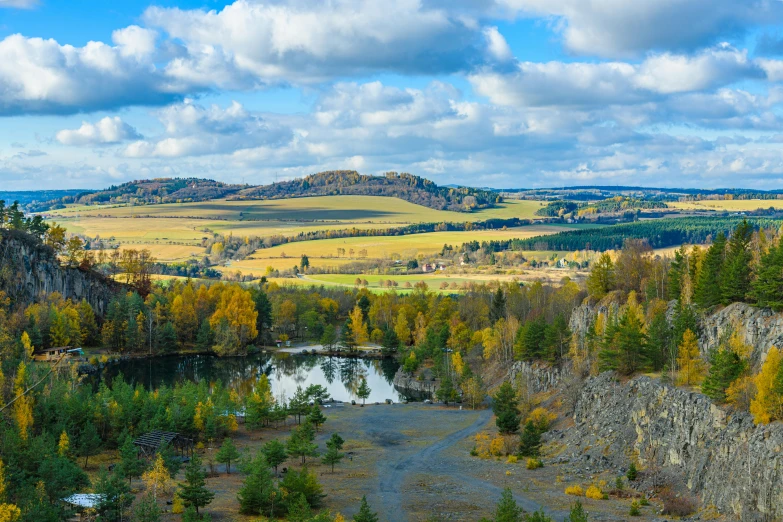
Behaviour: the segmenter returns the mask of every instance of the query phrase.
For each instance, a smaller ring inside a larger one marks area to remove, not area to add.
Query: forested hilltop
[[[421,177],[406,173],[389,172],[382,176],[362,175],[355,171],[329,171],[315,174],[306,177],[242,190],[240,195],[247,198],[266,199],[277,199],[308,196],[343,195],[360,195],[396,197],[420,205],[440,210],[467,211],[489,207],[502,200],[500,195],[489,191],[467,187],[442,187],[431,181]]]
[[[66,204],[122,204],[127,203],[142,204],[196,202],[225,197],[242,189],[244,185],[233,185],[213,180],[194,178],[156,178],[147,180],[138,180],[129,182],[97,191],[86,191],[34,204],[31,210],[38,211],[49,209],[61,208]]]

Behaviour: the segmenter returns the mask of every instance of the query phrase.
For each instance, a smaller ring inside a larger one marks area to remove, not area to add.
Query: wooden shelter
[[[136,446],[140,456],[145,457],[154,457],[163,445],[169,445],[176,450],[180,456],[192,456],[194,451],[194,441],[175,432],[167,432],[155,430],[141,436],[134,441],[134,445]]]
[[[55,347],[44,349],[34,351],[33,356],[34,360],[41,362],[55,362],[68,352],[72,348],[69,346],[64,347]]]

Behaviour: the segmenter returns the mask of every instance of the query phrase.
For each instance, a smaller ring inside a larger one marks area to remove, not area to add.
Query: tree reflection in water
[[[367,402],[380,402],[386,399],[399,400],[400,396],[393,388],[392,381],[399,365],[392,359],[377,360],[306,355],[280,354],[255,354],[245,357],[234,357],[220,358],[202,355],[187,355],[122,361],[109,366],[91,379],[95,387],[102,381],[109,382],[121,373],[128,382],[141,384],[149,388],[154,388],[186,381],[214,383],[219,381],[242,395],[249,394],[261,374],[268,376],[275,397],[291,397],[297,386],[306,387],[311,384],[320,384],[328,389],[333,398],[346,401],[357,398],[356,393],[362,377],[367,378],[372,394]]]

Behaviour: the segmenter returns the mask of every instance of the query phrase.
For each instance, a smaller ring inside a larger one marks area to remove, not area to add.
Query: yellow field
[[[194,256],[202,256],[206,253],[205,249],[199,246],[191,245],[185,245],[153,243],[123,243],[119,249],[132,249],[141,250],[145,249],[149,250],[158,261],[166,263],[184,261]]]
[[[783,200],[770,200],[751,199],[747,200],[709,200],[682,202],[667,203],[670,207],[685,210],[707,210],[736,212],[749,211],[760,209],[767,209],[771,207],[777,209],[783,209]]]
[[[545,225],[532,225],[502,230],[456,232],[437,232],[396,236],[356,237],[297,242],[259,250],[251,258],[256,259],[285,257],[298,259],[304,254],[310,257],[338,257],[338,248],[344,249],[346,253],[340,256],[360,260],[360,250],[367,250],[367,258],[394,258],[395,254],[403,258],[411,258],[420,253],[425,255],[440,252],[445,243],[456,247],[466,242],[472,241],[497,240],[517,238],[525,238],[556,233],[565,230],[564,227]]]

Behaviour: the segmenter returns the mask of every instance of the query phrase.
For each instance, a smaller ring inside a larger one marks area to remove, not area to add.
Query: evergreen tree
[[[751,273],[750,266],[752,259],[752,254],[750,250],[750,245],[753,235],[753,228],[745,219],[743,221],[734,231],[728,243],[723,271],[721,279],[721,302],[725,305],[735,302],[740,302],[744,300],[750,289]]]
[[[162,511],[159,507],[155,499],[151,494],[147,494],[139,500],[133,512],[133,520],[136,522],[159,522],[161,519]]]
[[[502,493],[496,508],[494,522],[522,522],[523,511],[517,504],[513,497],[512,491],[508,488],[505,488]]]
[[[400,346],[400,342],[393,328],[388,327],[384,329],[384,333],[381,345],[384,355],[391,355],[397,352]]]
[[[270,517],[274,516],[275,506],[275,500],[279,495],[269,468],[269,464],[262,454],[254,459],[251,463],[247,476],[243,482],[242,486],[238,492],[237,497],[240,504],[240,513],[248,515],[257,515],[266,514]]]
[[[647,333],[646,358],[649,362],[650,366],[653,371],[661,371],[669,359],[672,337],[672,330],[666,318],[666,312],[662,310],[654,314],[650,322]]]
[[[345,455],[340,450],[337,446],[331,445],[327,445],[327,450],[324,454],[322,458],[322,463],[326,464],[331,466],[331,471],[334,472],[334,466],[338,463],[343,459]]]
[[[201,324],[197,333],[196,341],[196,345],[199,350],[205,352],[210,350],[214,343],[214,335],[212,329],[208,320],[203,320]]]
[[[327,350],[331,351],[336,344],[337,340],[337,335],[335,327],[331,324],[327,324],[324,329],[319,341],[322,346]]]
[[[642,319],[634,306],[629,306],[625,311],[617,323],[610,321],[607,325],[602,348],[599,354],[600,368],[604,370],[615,370],[625,375],[631,375],[642,367],[645,363],[647,336],[644,332]]]
[[[177,347],[177,335],[175,327],[172,322],[166,322],[161,328],[158,337],[158,346],[162,353],[170,353],[176,351]]]
[[[226,464],[227,474],[230,474],[230,469],[231,461],[236,461],[240,456],[240,455],[232,439],[227,436],[215,456],[217,462]]]
[[[366,399],[370,397],[371,391],[367,383],[366,378],[362,377],[360,385],[357,391],[357,395],[362,401],[362,406],[364,406]]]
[[[441,378],[440,386],[436,392],[437,398],[447,404],[456,400],[457,395],[457,391],[454,386],[450,375],[446,374]]]
[[[366,496],[363,495],[361,502],[359,511],[357,513],[353,518],[353,522],[378,522],[379,518],[377,513],[373,512],[370,507],[366,499]]]
[[[310,519],[312,514],[310,506],[304,494],[300,493],[292,496],[288,499],[288,510],[286,520],[292,522],[306,522]]]
[[[88,460],[90,456],[97,455],[100,451],[102,443],[95,426],[93,423],[88,421],[78,438],[77,451],[79,455],[85,458],[84,467],[86,468],[88,464]]]
[[[305,464],[307,457],[318,457],[318,447],[315,443],[315,430],[312,425],[307,421],[293,430],[286,444],[288,454],[294,457],[300,457],[302,464]]]
[[[496,424],[501,433],[508,434],[515,433],[519,430],[520,416],[517,408],[518,402],[515,392],[509,381],[505,381],[500,387],[497,392],[493,397],[493,402],[492,406],[496,419]]]
[[[745,372],[747,366],[745,361],[741,359],[739,355],[733,351],[725,347],[711,350],[709,358],[710,366],[706,377],[701,386],[702,392],[716,402],[721,404],[726,402],[726,391],[731,384]]]
[[[581,502],[577,501],[571,506],[570,512],[565,522],[588,522],[588,516]]]
[[[351,317],[350,319],[350,315],[341,329],[340,334],[340,345],[348,351],[351,352],[356,348],[357,344],[354,338]]]
[[[289,492],[289,499],[295,498],[300,493],[304,495],[312,509],[319,507],[324,497],[323,488],[314,473],[311,473],[306,466],[299,470],[289,469],[279,486]]]
[[[130,485],[132,484],[132,480],[141,476],[145,468],[145,462],[138,458],[138,451],[133,442],[131,437],[127,436],[120,449],[120,462],[118,466],[118,471],[124,478],[128,479]]]
[[[202,461],[198,455],[194,454],[185,469],[185,482],[179,484],[179,489],[178,493],[185,503],[186,507],[194,507],[197,515],[199,514],[199,509],[211,503],[215,494],[206,488],[206,474],[202,468]]]
[[[297,419],[297,423],[301,423],[301,416],[306,415],[310,412],[309,399],[305,391],[301,386],[297,386],[294,394],[288,404],[288,409],[291,414],[295,415]]]
[[[323,413],[318,405],[319,404],[314,404],[311,409],[309,415],[308,413],[307,419],[315,428],[317,433],[319,426],[323,424],[327,419],[327,418]]]
[[[506,298],[502,288],[498,288],[494,295],[491,305],[489,319],[491,324],[493,325],[501,319],[505,319],[506,315]]]
[[[593,266],[587,280],[587,284],[588,292],[594,297],[598,299],[602,298],[610,291],[614,289],[615,285],[615,275],[614,264],[608,253],[602,253],[598,260]]]
[[[770,248],[768,252],[762,255],[758,266],[756,279],[751,283],[751,297],[760,307],[769,307],[776,311],[783,311],[783,241],[779,241],[778,243]]]
[[[276,474],[279,466],[287,460],[288,456],[286,452],[285,445],[277,439],[273,439],[266,443],[262,446],[261,451],[269,465],[275,469]]]
[[[95,490],[96,494],[101,495],[101,499],[96,508],[96,512],[101,520],[118,521],[124,518],[124,514],[132,504],[134,498],[130,491],[129,485],[124,482],[124,478],[115,473],[109,474],[102,468]]]
[[[273,324],[272,315],[273,312],[272,305],[266,293],[263,289],[259,289],[254,294],[254,299],[255,309],[258,313],[256,321],[256,328],[259,336],[265,344],[266,333],[271,325]]]
[[[726,243],[726,236],[721,232],[716,237],[712,245],[708,248],[700,269],[694,290],[694,302],[702,308],[710,308],[721,303],[721,286],[723,266],[725,257]]]
[[[668,283],[667,287],[668,299],[680,301],[682,294],[682,283],[686,262],[685,257],[687,256],[683,246],[675,251],[674,258],[671,263],[668,274]]]
[[[539,456],[541,441],[541,433],[532,420],[528,420],[520,437],[520,443],[519,452],[521,456],[528,457],[535,457]]]

